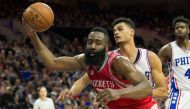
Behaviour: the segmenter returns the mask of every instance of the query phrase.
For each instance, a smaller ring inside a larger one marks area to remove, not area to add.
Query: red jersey
[[[88,75],[91,81],[92,85],[97,93],[98,93],[97,89],[103,89],[107,88],[116,89],[120,89],[125,88],[131,86],[128,82],[127,80],[123,80],[113,74],[111,68],[112,63],[113,59],[120,55],[113,51],[112,51],[108,53],[108,55],[105,60],[104,63],[98,72],[94,66],[88,66],[86,67]],[[117,100],[111,101],[107,104],[108,108],[111,109],[150,109],[153,105],[157,104],[156,103],[152,97],[147,97],[147,98],[135,100],[136,99],[121,98]]]

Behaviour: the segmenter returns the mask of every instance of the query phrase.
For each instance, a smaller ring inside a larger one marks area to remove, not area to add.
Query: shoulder
[[[159,58],[157,54],[151,51],[148,51],[149,62],[150,61],[159,60]]]
[[[148,55],[149,59],[152,59],[156,57],[157,59],[158,55],[152,51],[148,51]]]
[[[144,55],[149,57],[149,59],[153,57],[157,57],[157,54],[147,49],[143,48],[139,48],[137,49],[141,52],[140,53],[144,54]]]
[[[158,54],[158,55],[162,60],[162,58],[166,58],[171,59],[172,54],[171,56],[172,52],[172,50],[171,43],[169,43],[167,44],[161,48]]]
[[[169,43],[165,45],[160,49],[159,53],[160,52],[164,52],[172,50],[171,49],[171,43]]]
[[[40,99],[36,99],[38,100],[35,100],[34,105],[38,105],[40,103]]]
[[[108,60],[112,62],[118,60],[116,59],[120,57],[118,56],[122,56],[115,51],[113,50],[108,52],[107,53]]]
[[[120,55],[116,56],[113,60],[113,65],[116,65],[114,64],[119,65],[125,63],[129,63],[130,61],[128,58]]]
[[[114,73],[114,74],[119,75],[125,77],[125,75],[131,73],[131,71],[132,71],[136,70],[134,69],[135,67],[130,61],[127,57],[122,56],[118,56],[114,58],[112,64],[112,66],[111,66]]]
[[[151,51],[148,51],[148,56],[151,67],[154,67],[156,65],[157,66],[161,66],[162,64],[160,59],[157,54]]]
[[[51,102],[53,102],[53,100],[51,98],[47,97],[47,100]]]

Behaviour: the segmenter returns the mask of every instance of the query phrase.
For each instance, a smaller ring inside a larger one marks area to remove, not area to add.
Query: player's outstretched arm
[[[76,70],[82,68],[83,64],[83,59],[84,55],[78,55],[74,57],[68,57],[66,56],[62,57],[58,57],[58,58],[53,55],[50,51],[42,42],[34,30],[25,22],[24,17],[23,18],[23,26],[24,24],[26,34],[28,34],[38,55],[39,55],[43,62],[48,68],[58,70],[71,71]]]
[[[44,44],[40,41],[39,37],[35,34],[36,35],[30,36],[30,40],[31,39],[34,46],[36,50],[36,51],[42,60],[45,65],[49,68],[52,69],[68,71],[71,71],[83,68],[82,65],[83,61],[82,61],[84,56],[83,54],[75,56],[76,57],[69,57],[65,56],[61,57],[55,57]]]
[[[84,90],[87,86],[88,85],[90,84],[90,80],[87,73],[85,75],[74,83],[70,90],[66,89],[62,90],[58,98],[59,101],[63,102],[65,99],[66,98],[75,96],[82,92],[82,90]]]
[[[162,64],[158,56],[154,53],[149,51],[149,57],[150,65],[152,70],[151,72],[153,81],[155,84],[155,89],[153,89],[152,95],[155,99],[156,98],[162,99],[167,97],[168,95],[167,86],[166,79],[162,71]]]

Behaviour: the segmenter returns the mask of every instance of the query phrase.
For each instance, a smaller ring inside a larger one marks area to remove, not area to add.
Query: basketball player
[[[162,71],[162,64],[159,58],[156,54],[152,52],[147,50],[148,49],[138,48],[136,47],[134,42],[135,26],[134,22],[130,19],[121,17],[122,18],[117,18],[113,23],[113,29],[114,37],[116,44],[120,47],[114,51],[130,59],[130,62],[134,63],[137,69],[143,73],[147,78],[154,88],[152,94],[153,97],[157,99],[162,99],[166,97],[167,97],[167,90],[166,81],[164,75]]]
[[[166,109],[189,109],[190,107],[190,102],[189,104],[190,98],[190,50],[190,45],[189,36],[190,30],[189,28],[190,24],[190,20],[182,16],[179,16],[174,18],[172,24],[174,29],[175,37],[176,35],[176,40],[167,44],[168,45],[163,46],[161,50],[159,52],[159,56],[163,64],[165,64],[169,63],[169,67],[170,69],[169,73],[170,95],[166,103]]]
[[[135,100],[127,100],[130,98],[136,99],[151,96],[152,92],[152,89],[145,76],[141,74],[129,60],[112,51],[107,53],[108,47],[109,37],[107,31],[102,28],[95,28],[89,33],[85,50],[85,53],[73,57],[69,57],[65,56],[56,58],[40,40],[35,32],[28,26],[26,30],[27,33],[30,33],[29,36],[38,54],[46,65],[50,68],[60,70],[68,71],[72,71],[84,68],[87,72],[90,79],[89,83],[91,82],[93,86],[97,93],[100,93],[97,100],[101,102],[105,101],[110,109],[119,109],[126,108],[130,106],[133,109],[143,109],[147,109],[153,106],[156,103],[145,99],[141,100],[135,104],[128,105]],[[127,85],[133,85],[132,86]]]

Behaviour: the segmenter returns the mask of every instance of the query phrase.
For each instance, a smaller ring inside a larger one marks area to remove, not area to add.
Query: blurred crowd
[[[22,13],[29,5],[35,2],[39,1],[44,2],[51,6],[54,12],[55,16],[55,25],[61,25],[67,27],[68,27],[91,28],[95,26],[101,26],[108,29],[112,29],[111,24],[115,18],[120,17],[129,17],[135,22],[137,27],[140,28],[151,29],[149,30],[155,31],[161,36],[169,38],[171,38],[172,34],[171,33],[172,31],[171,22],[174,17],[178,15],[183,15],[183,13],[179,10],[174,12],[169,10],[173,10],[168,7],[168,10],[163,9],[158,6],[154,8],[148,7],[150,8],[146,8],[145,6],[138,5],[123,7],[122,8],[109,6],[100,8],[101,2],[99,5],[94,3],[87,3],[79,2],[75,4],[78,4],[73,6],[68,6],[69,2],[68,0],[64,1],[58,0],[30,0],[26,2],[26,0],[17,0],[12,3],[12,0],[4,0],[0,5],[0,11],[1,9],[0,17],[3,18],[8,18],[12,19],[16,18],[21,19]],[[8,6],[10,8],[7,8],[7,4]]]

